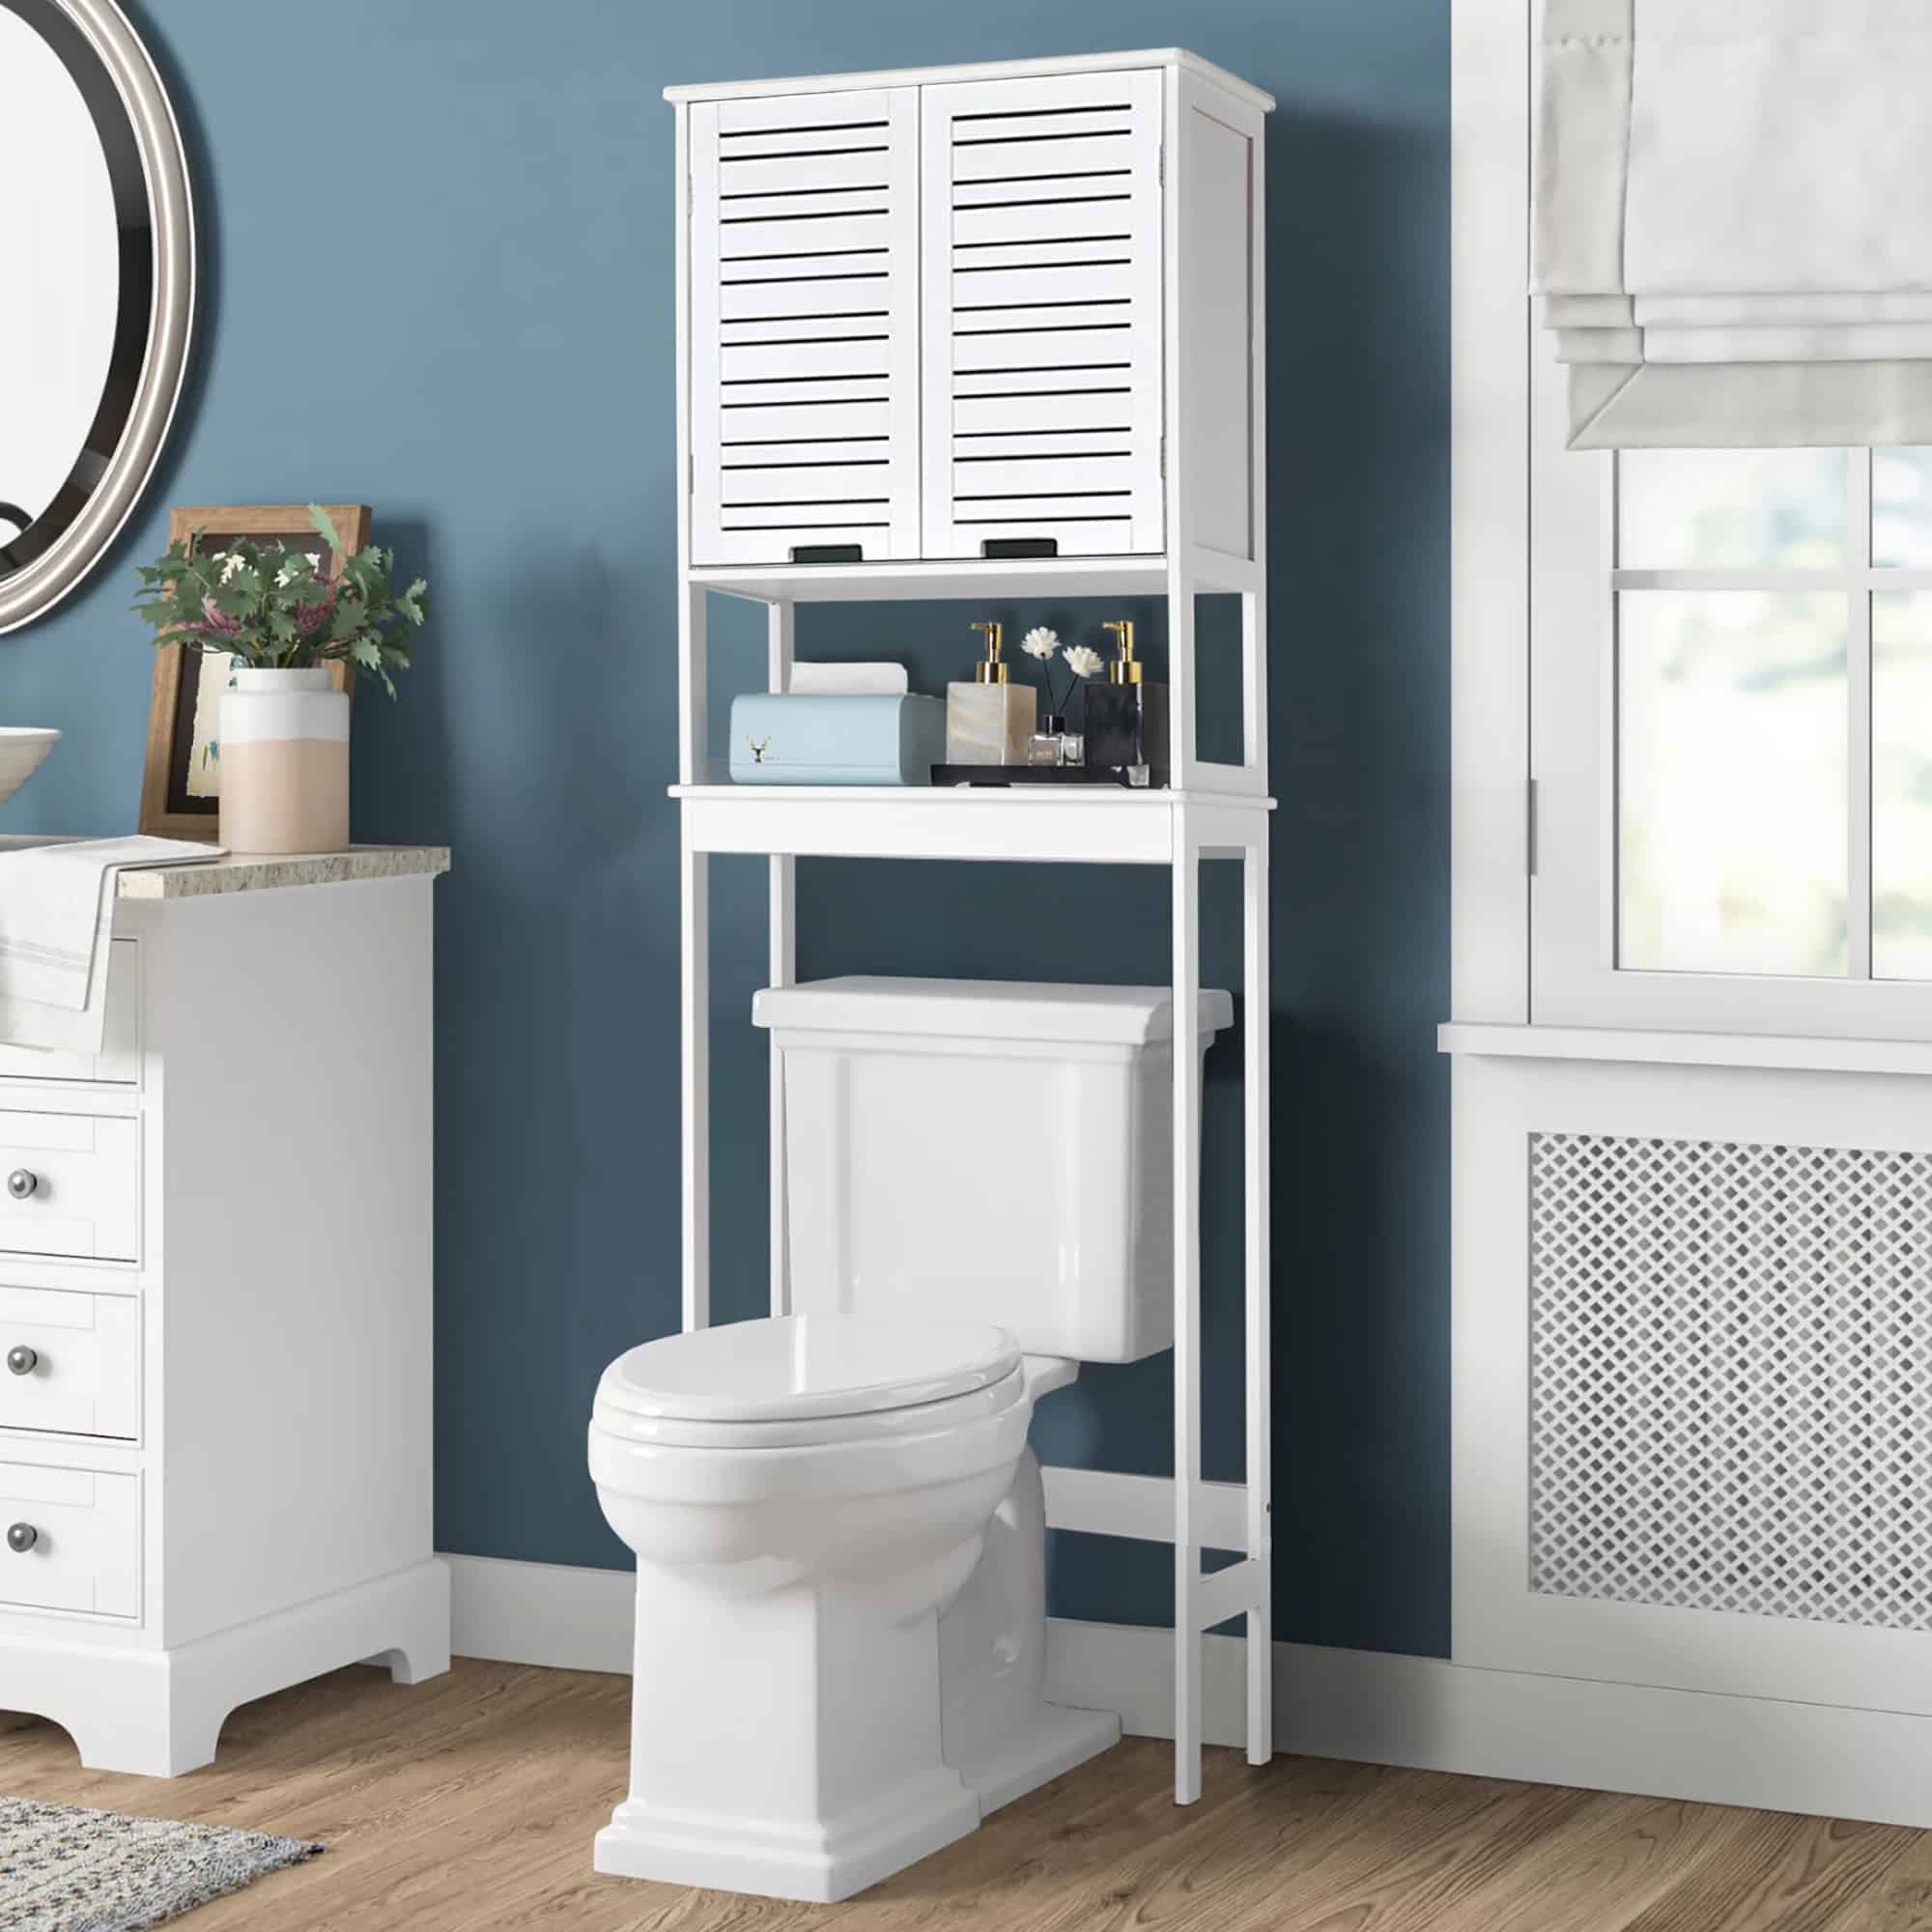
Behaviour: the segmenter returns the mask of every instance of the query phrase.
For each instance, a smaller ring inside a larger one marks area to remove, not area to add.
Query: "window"
[[[1629,451],[1615,458],[1566,453],[1539,420],[1532,462],[1532,766],[1537,778],[1538,861],[1532,890],[1532,1016],[1542,1022],[1932,1037],[1932,450]],[[1554,370],[1538,369],[1537,389],[1554,388]]]

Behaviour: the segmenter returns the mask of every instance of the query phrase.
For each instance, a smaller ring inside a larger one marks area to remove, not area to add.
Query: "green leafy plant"
[[[218,551],[203,550],[198,534],[173,544],[157,562],[139,568],[142,588],[132,609],[156,629],[156,644],[178,641],[192,649],[226,654],[251,668],[303,668],[343,659],[362,674],[378,677],[394,698],[393,669],[410,668],[412,641],[429,618],[428,586],[420,578],[399,592],[393,588],[394,553],[373,545],[351,556],[324,506],[310,504],[310,522],[332,554],[333,569],[326,571],[322,553],[284,543],[236,539]]]

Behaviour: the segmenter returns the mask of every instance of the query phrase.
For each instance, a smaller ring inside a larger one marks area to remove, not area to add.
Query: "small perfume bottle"
[[[1169,714],[1167,686],[1144,678],[1144,666],[1134,657],[1134,626],[1130,620],[1112,620],[1103,627],[1117,634],[1119,654],[1108,667],[1108,682],[1086,688],[1084,762],[1089,769],[1106,771],[1136,786],[1166,786],[1169,779]]]
[[[974,666],[973,681],[950,683],[947,690],[946,759],[951,765],[1027,765],[1030,761],[1030,744],[1035,732],[1037,695],[1033,686],[1008,683],[1008,667],[1002,659],[1003,627],[998,622],[977,622],[970,627],[985,636],[985,656]]]
[[[1030,741],[1028,762],[1032,768],[1079,767],[1083,762],[1083,734],[1067,730],[1065,717],[1050,712],[1041,722],[1040,728],[1034,733]]]

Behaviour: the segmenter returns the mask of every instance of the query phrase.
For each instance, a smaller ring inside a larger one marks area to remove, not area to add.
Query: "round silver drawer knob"
[[[39,1364],[40,1358],[36,1350],[26,1345],[16,1345],[9,1350],[6,1358],[6,1364],[10,1373],[19,1378],[32,1374]]]
[[[39,1539],[39,1532],[34,1525],[23,1521],[12,1524],[7,1531],[7,1545],[14,1553],[26,1553],[35,1547]]]
[[[9,1193],[14,1200],[25,1200],[36,1192],[40,1179],[33,1171],[22,1168],[14,1170],[9,1175],[7,1184]]]

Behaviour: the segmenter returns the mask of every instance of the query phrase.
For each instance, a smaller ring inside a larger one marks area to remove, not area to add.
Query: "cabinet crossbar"
[[[1175,1530],[1175,1481],[1171,1478],[1056,1466],[1043,1467],[1047,1525],[1054,1529],[1172,1544]],[[1201,1548],[1246,1553],[1248,1492],[1244,1484],[1204,1481],[1196,1485],[1194,1515]]]
[[[1195,1591],[1195,1630],[1205,1632],[1258,1607],[1264,1600],[1264,1577],[1261,1564],[1252,1559],[1245,1559],[1200,1578]]]

